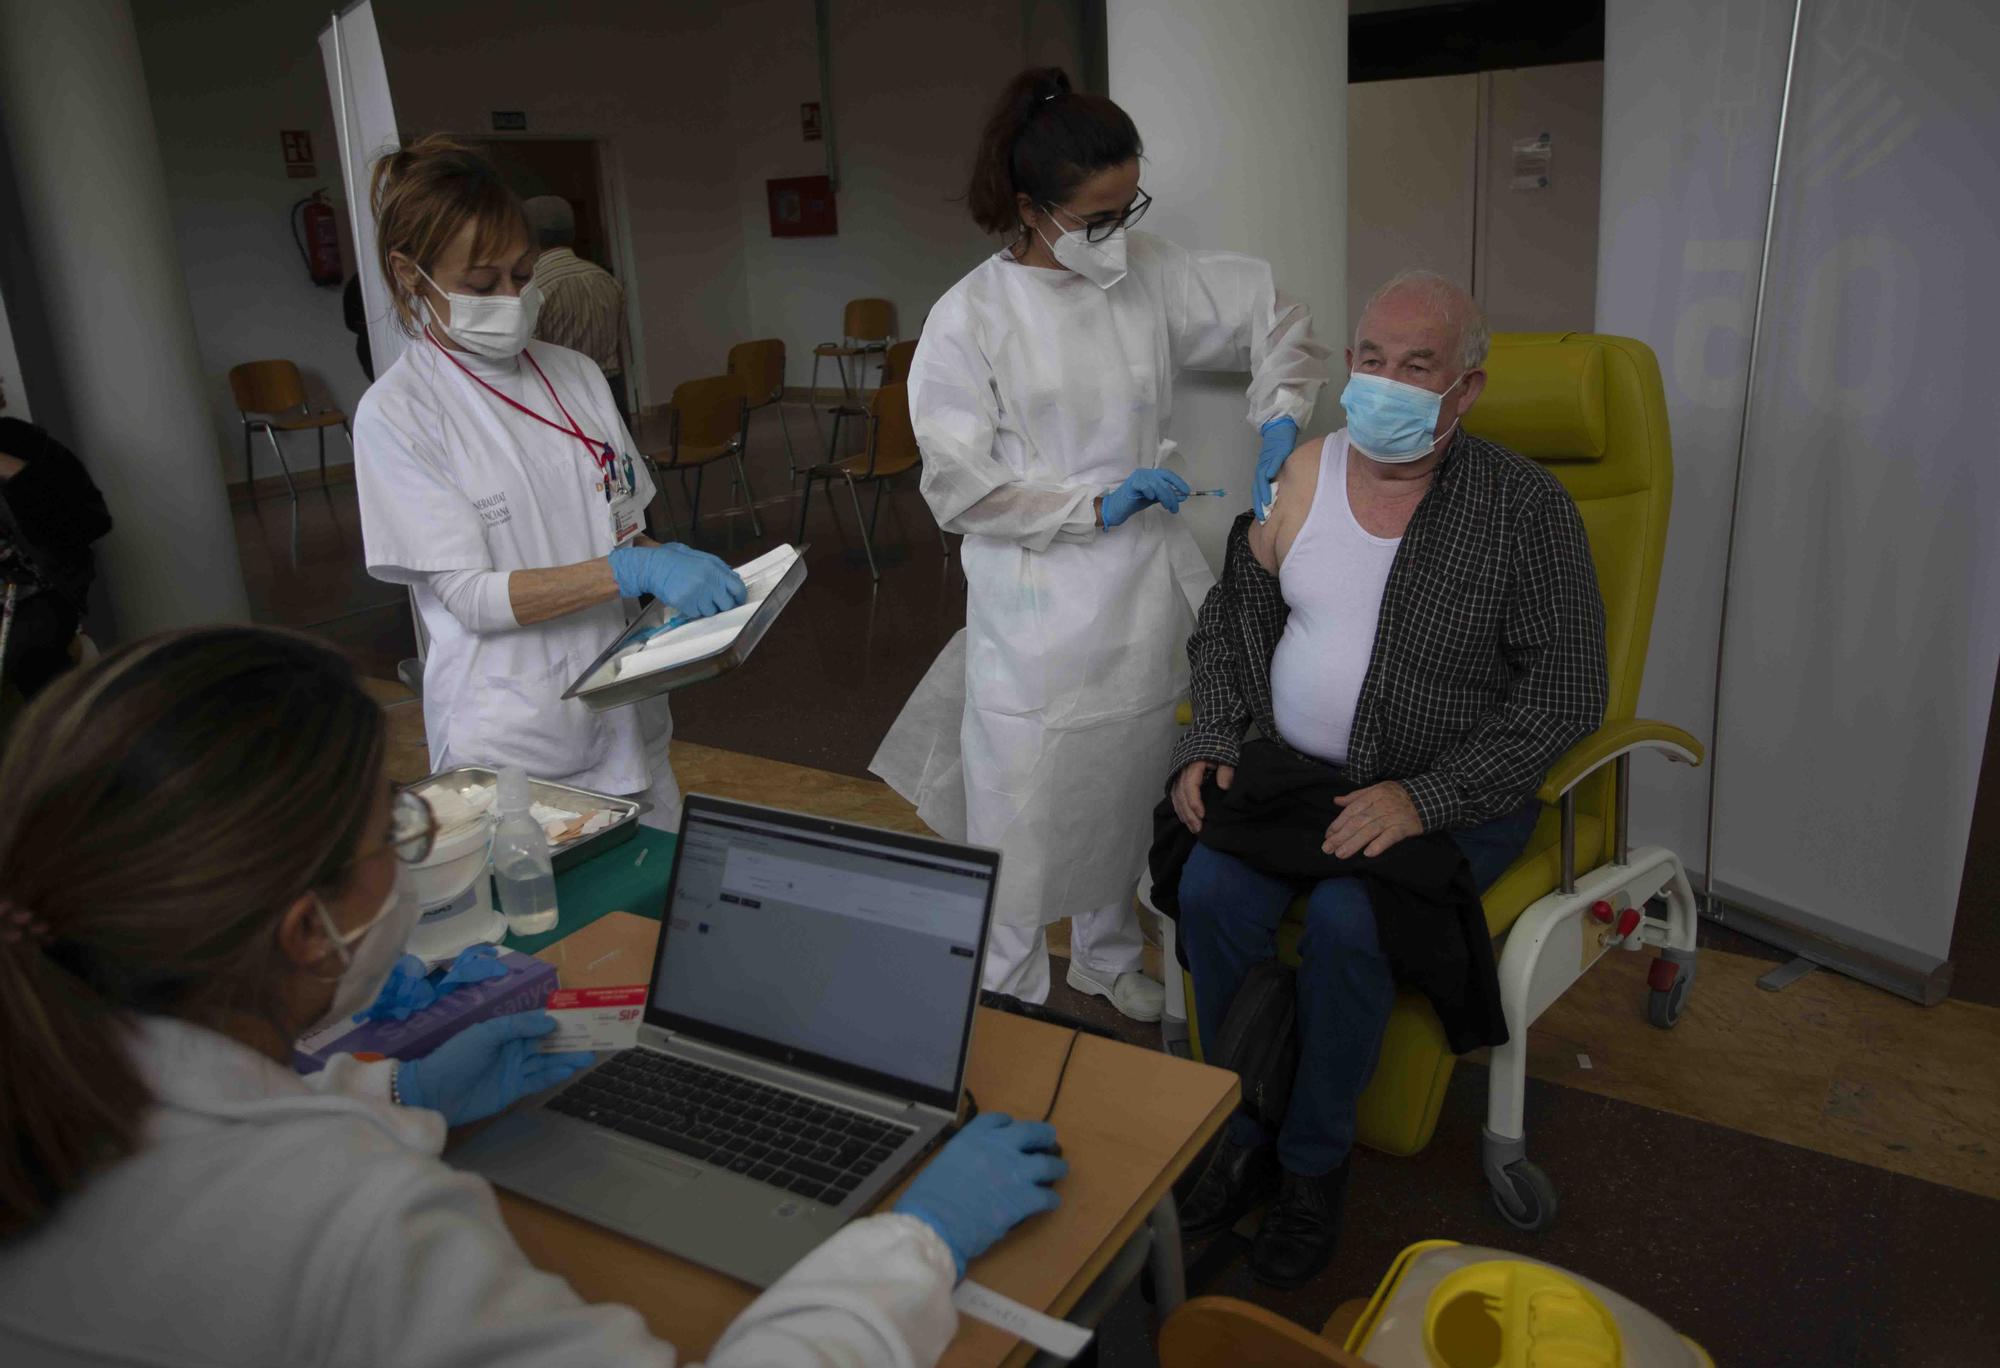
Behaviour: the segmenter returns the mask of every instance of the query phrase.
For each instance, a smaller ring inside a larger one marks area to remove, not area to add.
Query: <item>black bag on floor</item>
[[[1294,969],[1274,958],[1252,967],[1246,974],[1212,1048],[1205,1051],[1210,1063],[1239,1073],[1244,1110],[1274,1134],[1282,1126],[1300,1057]]]

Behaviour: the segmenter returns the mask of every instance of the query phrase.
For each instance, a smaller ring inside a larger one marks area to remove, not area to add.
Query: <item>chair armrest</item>
[[[1663,722],[1631,719],[1606,723],[1567,751],[1549,771],[1537,795],[1543,803],[1557,804],[1563,795],[1608,763],[1639,750],[1654,750],[1677,762],[1699,766],[1706,755],[1701,743],[1685,730]]]
[[[1182,700],[1177,705],[1175,718],[1177,725],[1188,726],[1192,725],[1194,719],[1191,700]]]

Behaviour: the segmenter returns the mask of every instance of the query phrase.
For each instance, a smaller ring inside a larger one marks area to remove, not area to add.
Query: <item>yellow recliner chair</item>
[[[1671,449],[1662,383],[1655,355],[1643,342],[1603,334],[1495,334],[1487,365],[1488,386],[1464,421],[1466,429],[1547,465],[1575,499],[1586,527],[1605,608],[1610,692],[1602,726],[1555,763],[1538,794],[1546,809],[1524,852],[1483,897],[1489,930],[1500,938],[1499,981],[1510,1040],[1492,1052],[1483,1164],[1499,1214],[1520,1230],[1541,1230],[1553,1221],[1558,1203],[1551,1179],[1525,1156],[1523,1109],[1528,1026],[1610,949],[1660,950],[1649,974],[1649,1016],[1655,1026],[1671,1027],[1679,1016],[1695,972],[1696,904],[1680,860],[1670,850],[1628,848],[1629,756],[1647,748],[1689,765],[1702,763],[1702,746],[1681,728],[1636,717],[1671,503]],[[1422,995],[1404,990],[1392,1010],[1372,1080],[1359,1102],[1357,1139],[1371,1148],[1408,1156],[1430,1142],[1455,1060],[1435,1013]],[[1279,955],[1296,965],[1303,924],[1296,905],[1279,931]]]

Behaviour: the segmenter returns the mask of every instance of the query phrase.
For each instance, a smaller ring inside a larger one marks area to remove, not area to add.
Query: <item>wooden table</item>
[[[1053,1118],[1072,1171],[1059,1188],[1064,1201],[1057,1211],[1028,1221],[972,1266],[969,1277],[1035,1309],[1066,1315],[1160,1207],[1171,1213],[1170,1188],[1234,1109],[1239,1093],[1234,1074],[1086,1034],[1078,1039]],[[550,1208],[502,1191],[501,1212],[533,1263],[566,1279],[585,1300],[631,1305],[688,1360],[702,1357],[757,1292],[753,1287]],[[967,1083],[982,1109],[1038,1117],[1046,1110],[1071,1033],[1059,1027],[981,1008],[976,1019]],[[564,987],[632,982],[627,965],[650,962],[658,922],[615,912],[540,953],[562,970]],[[942,1364],[983,1366],[1024,1363],[1031,1348],[994,1328],[964,1316]]]

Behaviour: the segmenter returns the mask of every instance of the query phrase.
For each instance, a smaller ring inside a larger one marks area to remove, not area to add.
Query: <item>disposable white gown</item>
[[[1097,910],[1128,894],[1142,862],[1174,735],[1174,709],[1186,686],[1185,639],[1212,578],[1186,526],[1156,506],[1107,531],[1097,530],[1092,501],[1173,450],[1165,436],[1179,370],[1250,371],[1245,480],[1254,461],[1256,428],[1281,416],[1305,425],[1328,372],[1305,308],[1278,295],[1268,263],[1238,254],[1187,251],[1153,235],[1129,233],[1128,275],[1107,291],[1073,273],[1022,266],[1003,252],[978,266],[939,301],[926,322],[908,380],[912,415],[923,457],[922,492],[944,529],[965,535],[962,558],[969,585],[966,627],[934,662],[870,765],[940,833],[1003,850],[996,918],[1026,928]]]

